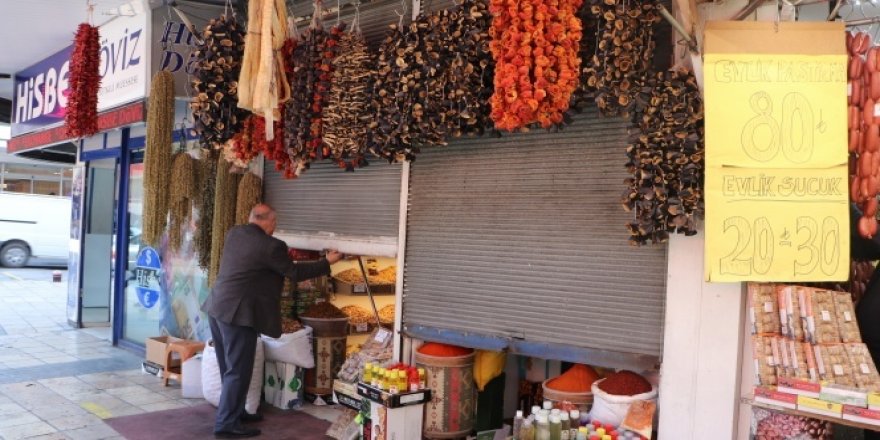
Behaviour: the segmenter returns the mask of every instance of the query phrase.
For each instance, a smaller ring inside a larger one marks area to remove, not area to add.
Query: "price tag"
[[[847,96],[849,97],[853,96],[852,95],[853,88],[851,83],[849,81],[847,84]]]
[[[821,313],[822,321],[831,321],[831,314],[830,312],[826,310],[822,310]]]
[[[833,371],[836,376],[840,376],[844,374],[844,370],[842,366],[838,364],[835,364],[833,367]]]
[[[772,23],[709,22],[705,30],[704,78],[706,149],[705,167],[706,229],[706,279],[713,282],[774,281],[796,282],[845,281],[849,274],[849,193],[846,144],[848,132],[846,110],[839,103],[847,101],[847,58],[842,25],[838,23],[796,23],[777,30]],[[767,40],[779,43],[768,49]],[[879,105],[871,111],[880,112]]]
[[[869,367],[866,363],[861,363],[860,366],[861,373],[867,375],[871,373],[871,371]]]
[[[391,334],[388,330],[384,328],[380,328],[376,333],[374,340],[379,343],[383,343],[389,338]]]
[[[850,312],[848,311],[844,311],[843,316],[844,314],[844,319],[847,323],[848,322],[852,321],[852,317]]]
[[[767,365],[770,366],[775,366],[775,362],[773,356],[767,356],[766,359]]]
[[[366,293],[366,285],[363,283],[359,283],[353,285],[352,289],[354,293]]]
[[[773,302],[769,301],[768,301],[764,303],[764,311],[765,313],[769,313],[773,312]]]
[[[364,332],[368,331],[369,327],[368,323],[360,323],[356,324],[356,331],[359,332]]]

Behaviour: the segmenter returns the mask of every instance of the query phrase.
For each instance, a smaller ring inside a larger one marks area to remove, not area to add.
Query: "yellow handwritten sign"
[[[706,278],[710,281],[786,281],[791,282],[847,280],[849,272],[849,222],[847,160],[846,79],[846,60],[843,25],[834,23],[782,24],[777,34],[772,23],[714,23],[707,24],[704,76],[706,131]]]

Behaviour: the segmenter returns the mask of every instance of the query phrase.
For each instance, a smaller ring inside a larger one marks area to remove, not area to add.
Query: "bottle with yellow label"
[[[364,364],[364,366],[362,379],[362,382],[366,384],[370,384],[371,382],[372,370],[372,363],[368,362]]]
[[[408,390],[408,385],[407,374],[406,370],[400,370],[398,373],[398,388],[401,393],[407,392]]]
[[[419,389],[422,390],[427,388],[426,383],[426,370],[423,368],[418,368],[419,382]]]
[[[387,373],[385,369],[384,368],[380,368],[378,372],[378,375],[376,387],[382,390],[386,389],[386,377]]]
[[[389,385],[388,389],[389,393],[394,394],[399,394],[399,378],[398,371],[394,370],[390,373],[389,380]]]

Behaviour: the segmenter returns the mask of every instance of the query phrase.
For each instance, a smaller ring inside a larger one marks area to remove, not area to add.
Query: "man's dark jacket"
[[[285,275],[295,282],[331,273],[329,263],[325,260],[295,263],[290,260],[285,242],[269,235],[254,223],[234,227],[227,233],[218,275],[211,293],[201,308],[205,313],[226,324],[251,327],[263,334],[273,337],[279,337],[281,333],[280,297]]]

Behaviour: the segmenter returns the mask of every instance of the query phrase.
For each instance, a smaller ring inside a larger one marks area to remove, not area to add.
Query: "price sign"
[[[780,23],[777,31],[771,23],[710,22],[706,28],[704,78],[706,133],[706,278],[710,281],[838,281],[847,279],[849,272],[849,230],[846,105],[846,57],[843,25],[839,23]]]

